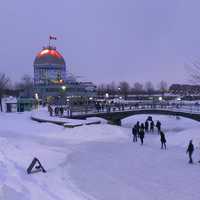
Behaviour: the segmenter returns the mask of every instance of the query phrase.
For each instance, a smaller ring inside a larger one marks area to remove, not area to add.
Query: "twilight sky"
[[[200,58],[200,0],[92,0],[58,0],[54,1],[50,0],[7,0],[1,2],[0,11],[0,72],[6,73],[13,81],[17,81],[25,74],[33,75],[33,62],[36,54],[44,46],[48,44],[48,36],[51,34],[57,36],[58,40],[54,42],[58,50],[64,57],[70,71],[77,75],[83,76],[82,80],[92,81],[98,83],[125,80],[131,83],[138,81],[143,83],[149,80],[156,84],[161,80],[165,80],[169,83],[186,83],[189,79],[184,64]]]

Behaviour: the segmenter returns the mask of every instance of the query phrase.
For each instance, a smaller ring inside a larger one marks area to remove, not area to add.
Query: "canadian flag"
[[[50,34],[49,39],[52,40],[57,40],[57,37],[51,36]]]

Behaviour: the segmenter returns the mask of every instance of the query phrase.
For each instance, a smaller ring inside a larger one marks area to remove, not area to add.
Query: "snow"
[[[200,199],[199,185],[200,179],[199,173],[200,165],[197,161],[200,159],[200,149],[195,149],[193,157],[195,164],[193,165],[188,164],[188,155],[186,155],[186,148],[190,139],[193,139],[195,148],[199,147],[200,137],[199,130],[200,126],[199,122],[184,118],[176,119],[176,117],[159,115],[152,115],[154,121],[160,120],[167,139],[167,150],[160,150],[160,138],[157,133],[145,135],[144,144],[142,147],[139,142],[135,144],[132,143],[131,128],[138,120],[144,122],[148,115],[138,115],[127,118],[122,121],[122,127],[114,126],[106,124],[104,120],[94,118],[87,121],[96,120],[100,120],[104,122],[103,124],[93,125],[89,126],[85,125],[71,129],[49,123],[39,123],[31,120],[30,118],[33,113],[27,112],[22,113],[0,113],[0,199],[5,200],[33,200],[37,199],[50,200],[64,200],[68,199],[73,200],[130,200],[134,199],[143,200],[167,200],[171,199],[190,200],[196,200]],[[47,171],[47,173],[37,173],[29,175],[25,172],[28,166],[34,157],[37,157]],[[46,118],[47,114],[37,113],[37,117]]]
[[[98,117],[90,117],[85,120],[72,119],[64,117],[54,116],[49,116],[49,114],[47,110],[47,108],[39,108],[41,109],[32,111],[31,116],[32,118],[45,121],[57,123],[63,123],[64,127],[65,125],[78,126],[85,125],[93,123],[104,123],[104,124],[108,121]]]

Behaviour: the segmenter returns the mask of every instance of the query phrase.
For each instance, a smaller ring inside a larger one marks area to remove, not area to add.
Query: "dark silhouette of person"
[[[152,120],[150,124],[150,132],[154,132],[154,121]]]
[[[53,110],[51,106],[49,105],[48,104],[48,109],[50,116],[53,116]]]
[[[160,133],[161,129],[161,122],[158,120],[156,124],[156,126],[158,130],[158,135]]]
[[[61,118],[63,116],[64,112],[64,108],[62,107],[60,107],[60,112]]]
[[[137,142],[137,136],[138,132],[137,134],[136,124],[132,129],[133,138],[133,142]]]
[[[192,140],[190,140],[188,147],[186,151],[187,154],[188,152],[189,156],[189,163],[192,164],[193,163],[192,156],[194,150],[194,146],[193,145]]]
[[[148,132],[149,130],[149,124],[147,120],[145,122],[145,132]]]
[[[144,123],[141,123],[140,128],[144,130],[145,128]]]
[[[165,135],[161,130],[160,132],[160,137],[161,145],[161,149],[163,149],[163,146],[166,150],[166,140]]]
[[[144,130],[145,129],[140,128],[139,132],[140,142],[141,140],[141,145],[143,145],[144,133],[145,135]]]
[[[152,121],[152,116],[148,116],[147,121]]]
[[[56,117],[57,115],[58,117],[59,111],[59,107],[55,107],[54,112]]]
[[[136,125],[135,125],[138,136],[139,136],[140,124],[140,123],[141,122],[137,121]]]

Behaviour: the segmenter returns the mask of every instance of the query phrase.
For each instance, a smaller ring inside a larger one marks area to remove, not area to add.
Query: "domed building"
[[[42,84],[48,84],[60,82],[60,83],[64,83],[64,82],[66,78],[66,65],[64,59],[60,53],[54,47],[48,46],[49,47],[44,47],[43,50],[38,53],[34,61],[34,83],[35,85]]]
[[[66,72],[66,64],[64,59],[62,55],[57,51],[55,47],[49,46],[45,47],[37,54],[33,64],[34,66],[34,82],[35,92],[39,98],[45,101],[50,97],[54,97],[54,99],[58,99],[62,96],[67,97],[90,97],[96,95],[96,87],[93,83],[89,82],[80,82],[76,81],[75,77],[69,73],[68,75]]]

